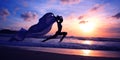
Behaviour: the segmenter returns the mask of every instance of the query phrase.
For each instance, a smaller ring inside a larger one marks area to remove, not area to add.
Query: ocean
[[[120,44],[120,40],[117,38],[109,39],[111,38],[105,39],[107,38],[95,38],[85,39],[81,39],[77,37],[78,38],[69,37],[65,38],[62,42],[59,42],[59,38],[49,40],[45,42],[40,42],[46,38],[35,38],[31,37],[27,38],[23,41],[15,41],[11,42],[7,41],[11,38],[12,35],[3,34],[3,36],[1,33],[0,38],[0,46],[2,46],[13,47],[22,49],[26,50],[39,51],[48,52],[61,54],[74,55],[86,56],[99,57],[107,57],[120,58],[120,46],[119,48]],[[119,40],[116,40],[117,39]]]

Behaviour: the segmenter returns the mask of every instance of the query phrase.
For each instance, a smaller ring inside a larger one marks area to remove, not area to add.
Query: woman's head
[[[61,16],[56,15],[58,16],[55,18],[57,18],[58,22],[62,23],[63,21],[63,17]]]

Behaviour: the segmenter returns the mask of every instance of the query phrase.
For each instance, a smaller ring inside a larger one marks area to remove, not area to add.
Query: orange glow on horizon
[[[100,24],[99,24],[100,22],[100,18],[98,17],[88,17],[83,20],[87,21],[88,21],[88,22],[80,24],[79,23],[80,28],[83,33],[93,33],[97,28],[97,26],[98,28]]]
[[[70,36],[85,37],[111,37],[112,35],[112,37],[116,35],[117,34],[109,33],[108,34],[109,31],[106,32],[106,28],[105,30],[106,26],[107,28],[112,26],[109,24],[106,23],[108,22],[103,22],[104,19],[99,17],[100,16],[94,17],[96,16],[92,17],[93,16],[89,17],[88,17],[83,20],[87,21],[88,21],[88,22],[80,24],[78,23],[81,21],[75,18],[73,19],[65,19],[63,23],[62,22],[63,27],[62,31],[64,31],[68,32],[68,35],[66,36]],[[54,34],[57,30],[57,24],[55,23],[52,28],[51,30],[52,31],[47,34]]]

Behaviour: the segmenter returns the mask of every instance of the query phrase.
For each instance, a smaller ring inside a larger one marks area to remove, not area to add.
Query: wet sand
[[[51,53],[45,52],[35,51],[25,50],[13,47],[0,46],[0,60],[120,60],[120,58],[109,58],[105,57],[107,58],[103,57],[94,57],[82,56],[78,55],[80,56],[76,55],[69,55],[63,54]]]

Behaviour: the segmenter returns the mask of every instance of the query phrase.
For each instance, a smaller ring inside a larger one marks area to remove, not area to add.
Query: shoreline
[[[109,58],[105,57],[107,58],[103,57],[91,57],[85,56],[71,55],[62,54],[52,53],[39,51],[35,51],[25,50],[13,47],[1,46],[0,47],[0,60],[120,60],[120,58]]]

